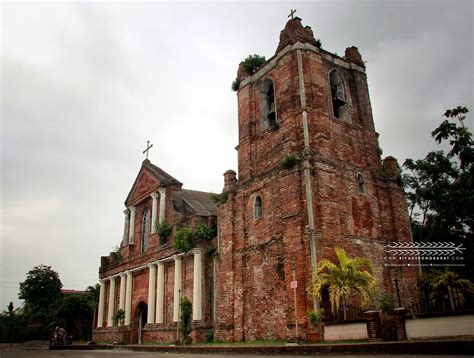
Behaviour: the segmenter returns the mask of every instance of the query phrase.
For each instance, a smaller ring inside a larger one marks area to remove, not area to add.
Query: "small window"
[[[255,198],[254,205],[254,219],[257,220],[262,218],[263,214],[263,209],[262,200],[260,196],[258,196]]]
[[[273,81],[269,78],[265,78],[265,80],[261,83],[260,88],[260,123],[263,129],[278,129],[278,125],[276,112],[275,93]]]
[[[144,213],[142,218],[141,243],[141,251],[142,253],[146,251],[148,249],[151,230],[151,214],[149,209],[147,209]]]
[[[334,117],[348,121],[350,121],[349,107],[347,102],[347,98],[345,90],[344,83],[341,76],[337,70],[333,70],[330,74],[331,97]]]
[[[357,175],[358,187],[359,193],[365,193],[365,184],[363,176],[360,174]]]

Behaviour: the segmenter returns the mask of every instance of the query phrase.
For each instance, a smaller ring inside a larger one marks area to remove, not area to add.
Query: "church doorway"
[[[138,332],[138,344],[142,344],[144,341],[144,328],[147,322],[147,304],[143,302],[140,302],[137,307],[138,323],[137,328]]]

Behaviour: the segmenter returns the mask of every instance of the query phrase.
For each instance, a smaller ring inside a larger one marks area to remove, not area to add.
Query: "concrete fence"
[[[474,314],[470,314],[468,315],[459,315],[435,317],[418,318],[405,320],[405,324],[406,332],[408,339],[426,338],[433,337],[440,337],[457,336],[470,335],[474,336]]]

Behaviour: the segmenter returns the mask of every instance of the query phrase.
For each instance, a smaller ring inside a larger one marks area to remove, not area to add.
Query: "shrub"
[[[257,54],[253,54],[255,55],[249,55],[242,63],[243,67],[247,74],[251,75],[251,74],[255,73],[258,68],[263,65],[266,61],[265,57]]]
[[[211,198],[211,200],[218,204],[221,204],[226,202],[228,197],[228,192],[223,192],[220,194],[212,193],[210,194]]]
[[[292,155],[286,154],[284,159],[283,159],[281,163],[281,167],[285,169],[290,169],[296,165],[297,161],[296,157]]]
[[[381,297],[380,303],[379,307],[382,312],[387,313],[392,313],[395,307],[395,305],[392,296],[386,293],[383,293]]]
[[[173,228],[173,226],[165,221],[164,219],[162,222],[156,224],[156,232],[157,234],[160,238],[160,244],[162,244],[166,243],[167,239],[171,233]]]
[[[313,329],[317,329],[320,325],[324,317],[324,310],[322,309],[317,310],[319,311],[309,310],[306,312],[310,324],[312,325]]]
[[[192,229],[188,227],[184,227],[176,232],[173,239],[173,247],[177,250],[181,252],[187,252],[193,248],[195,247],[195,241],[193,237],[193,231]]]
[[[199,224],[194,230],[193,234],[195,238],[208,241],[215,237],[216,233],[215,227],[211,227],[205,224]]]
[[[240,89],[240,85],[241,81],[239,78],[236,78],[232,83],[231,87],[233,91],[238,91]]]
[[[218,255],[217,250],[217,246],[214,242],[212,243],[211,243],[207,246],[206,246],[204,250],[204,254],[209,257],[215,257]]]
[[[192,310],[192,304],[190,300],[185,296],[180,299],[180,322],[181,344],[190,344],[190,336],[192,329],[191,330]]]
[[[113,321],[115,326],[122,325],[124,324],[125,318],[125,312],[123,309],[119,309],[113,317]]]
[[[207,331],[204,335],[205,341],[209,343],[209,342],[213,342],[214,340],[214,331],[212,330]]]

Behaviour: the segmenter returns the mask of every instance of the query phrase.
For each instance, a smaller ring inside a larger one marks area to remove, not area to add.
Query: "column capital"
[[[126,208],[128,209],[126,209],[123,211],[124,215],[128,216],[129,214],[130,216],[130,209]]]
[[[177,261],[182,259],[182,256],[180,255],[173,255],[174,262],[175,261]]]
[[[110,276],[107,278],[110,282],[115,280],[115,276]]]
[[[151,263],[147,265],[149,269],[150,268],[151,269],[156,268],[155,265],[157,264],[153,263]]]
[[[154,199],[157,199],[159,195],[157,192],[154,192],[149,195]]]
[[[126,277],[126,272],[121,272],[120,274],[119,272],[119,275],[122,279],[122,277]]]
[[[129,211],[134,213],[135,211],[136,213],[136,207],[134,206],[131,206],[127,209],[131,210]]]
[[[158,261],[154,263],[158,266],[164,266],[164,262],[162,261]]]
[[[193,250],[192,248],[192,253],[195,254],[202,254],[203,250],[200,248],[194,248]]]
[[[162,194],[166,194],[166,187],[160,187],[159,189],[159,193]]]
[[[126,273],[125,274],[128,276],[132,276],[132,271],[128,270],[124,272]]]
[[[106,284],[105,283],[106,279],[100,279],[98,280],[100,285]]]

